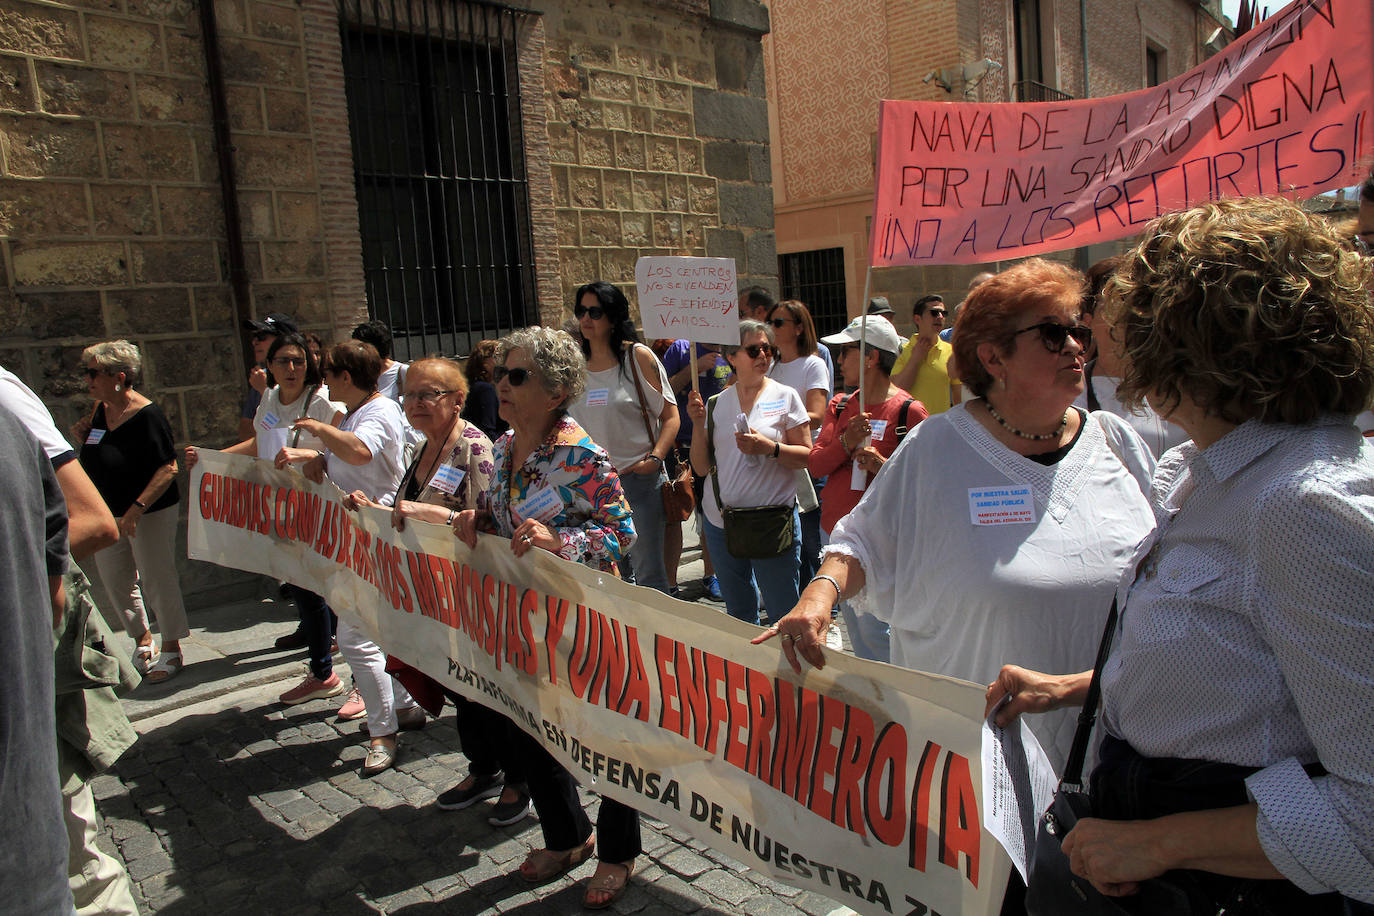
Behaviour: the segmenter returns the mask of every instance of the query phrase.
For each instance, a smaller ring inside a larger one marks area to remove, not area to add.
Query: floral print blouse
[[[486,509],[495,469],[492,444],[483,432],[474,425],[467,424],[445,459],[433,469],[420,467],[425,445],[424,440],[416,447],[415,456],[402,479],[398,490],[397,501],[404,500],[415,502],[440,505],[452,510],[476,509],[480,511]],[[459,478],[452,493],[445,491],[445,482],[451,482]],[[418,479],[421,473],[429,474],[428,479]]]
[[[489,524],[482,529],[509,538],[521,520],[520,507],[547,506],[546,511],[531,514],[559,535],[564,545],[558,554],[568,560],[614,573],[636,538],[629,506],[608,456],[570,416],[560,416],[548,438],[531,453],[519,470],[511,467],[513,430],[500,437],[492,448],[496,472],[488,492]],[[550,487],[557,501],[548,499]]]

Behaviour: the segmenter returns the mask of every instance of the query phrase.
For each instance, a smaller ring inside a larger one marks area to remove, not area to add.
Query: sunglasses
[[[419,392],[410,391],[403,393],[402,402],[418,402],[424,405],[430,405],[436,403],[439,399],[448,394],[453,393],[453,390],[432,389]],[[520,384],[513,381],[512,384]]]
[[[768,323],[772,325],[775,329],[779,329],[788,324],[794,324],[797,322],[792,319],[776,318],[770,320]]]
[[[1055,354],[1061,353],[1070,336],[1082,349],[1087,349],[1092,341],[1092,329],[1085,326],[1070,326],[1046,321],[1018,330],[1013,336],[1017,336],[1033,331],[1039,332],[1040,338],[1046,349]]]
[[[84,370],[87,378],[92,380],[102,373],[102,370],[98,369],[88,368]]]
[[[259,343],[275,339],[275,335],[268,332],[257,332],[252,335],[252,341]]]
[[[601,320],[605,314],[605,310],[599,306],[586,307],[580,304],[574,307],[573,313],[575,317],[580,320],[583,316],[588,316],[593,320]]]
[[[518,387],[524,384],[531,376],[531,370],[524,368],[508,368],[505,365],[494,367],[493,374],[494,383],[499,383],[504,379],[508,380],[509,384],[514,387]]]
[[[269,361],[275,367],[286,369],[298,367],[304,367],[308,364],[306,358],[302,357],[276,357]]]
[[[927,313],[934,316],[944,317],[948,314],[947,309],[941,308],[927,308]]]
[[[768,345],[755,345],[742,346],[741,349],[752,359],[756,359],[765,354],[772,358],[772,347]]]

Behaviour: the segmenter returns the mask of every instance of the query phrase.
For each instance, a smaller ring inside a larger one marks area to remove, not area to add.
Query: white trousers
[[[385,653],[379,646],[367,639],[363,631],[340,617],[337,632],[339,647],[352,672],[353,684],[363,698],[366,708],[369,735],[379,737],[394,735],[398,730],[397,711],[415,706],[416,702],[401,684],[385,672]]]
[[[81,788],[71,795],[64,795],[64,818],[69,840],[69,884],[78,916],[137,916],[138,912],[128,874],[121,862],[97,847],[98,825],[93,795],[88,783],[82,783]]]

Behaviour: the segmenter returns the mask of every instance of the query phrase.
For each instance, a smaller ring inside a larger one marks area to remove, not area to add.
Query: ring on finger
[[[532,542],[531,536],[527,535],[522,536],[522,541],[527,544]]]

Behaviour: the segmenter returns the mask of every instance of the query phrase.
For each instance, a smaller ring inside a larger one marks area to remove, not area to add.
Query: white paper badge
[[[763,402],[758,405],[758,409],[761,416],[765,419],[773,419],[782,415],[785,412],[786,402],[784,398]]]
[[[98,445],[108,430],[94,428],[89,431],[84,444],[91,445]]]
[[[512,507],[521,520],[535,519],[542,522],[547,521],[557,516],[562,510],[563,504],[557,489],[551,485],[545,485]]]
[[[587,391],[587,400],[586,402],[588,407],[607,407],[609,399],[609,388],[598,388]]]
[[[427,486],[447,494],[452,495],[456,492],[466,474],[466,470],[450,465],[442,465],[435,471]]]
[[[269,411],[263,415],[263,417],[259,424],[262,429],[272,429],[277,427],[281,420],[273,413]]]
[[[1011,524],[1033,524],[1036,520],[1032,490],[1029,485],[972,488],[968,490],[970,516],[972,524],[979,526],[991,526]]]
[[[879,441],[883,439],[888,426],[888,420],[870,420],[871,432],[871,437],[873,441]]]

